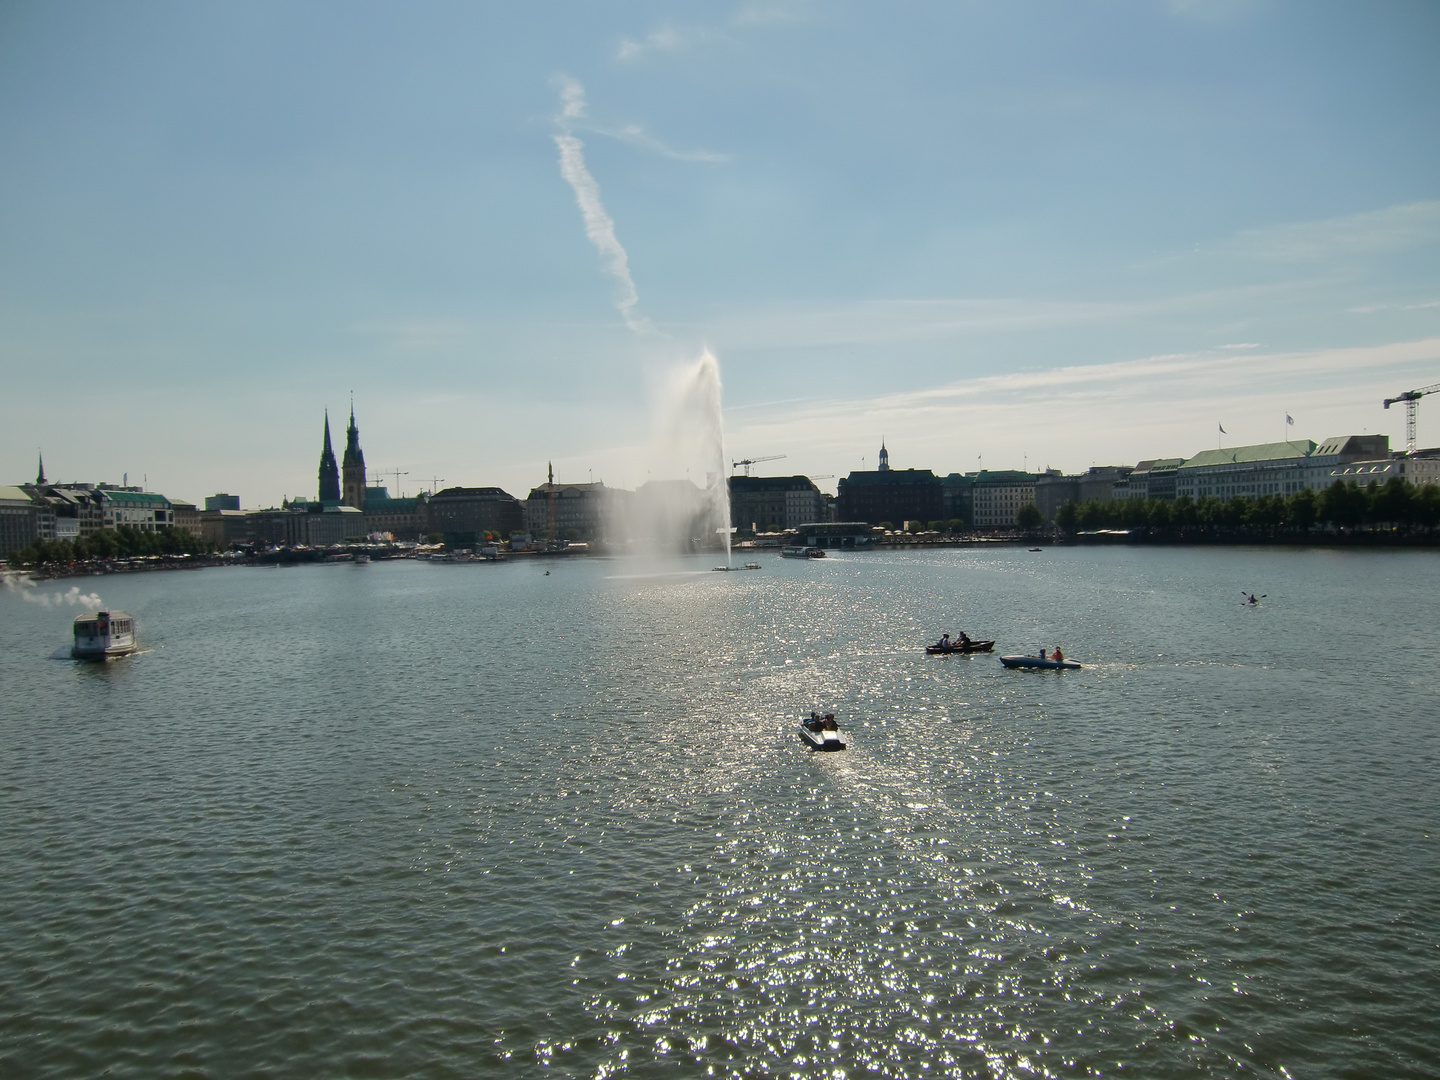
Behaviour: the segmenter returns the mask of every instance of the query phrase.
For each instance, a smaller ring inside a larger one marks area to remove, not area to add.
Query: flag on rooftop
[[[1294,422],[1293,418],[1287,413],[1285,418],[1287,426],[1293,426]]]

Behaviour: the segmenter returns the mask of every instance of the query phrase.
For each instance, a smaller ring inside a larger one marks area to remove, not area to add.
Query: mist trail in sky
[[[553,137],[560,153],[560,173],[573,189],[583,218],[587,237],[601,254],[605,271],[618,282],[620,291],[615,304],[626,324],[632,331],[642,334],[654,333],[654,328],[650,321],[637,314],[638,294],[628,267],[628,255],[616,236],[614,223],[601,202],[598,184],[586,166],[582,141],[571,133],[570,122],[585,115],[586,105],[583,86],[573,79],[566,79],[561,86],[562,109],[556,120],[562,130]]]

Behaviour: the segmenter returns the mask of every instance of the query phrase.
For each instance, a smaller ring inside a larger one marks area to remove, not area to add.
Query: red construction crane
[[[1383,407],[1388,410],[1392,403],[1405,402],[1407,411],[1406,432],[1407,453],[1413,454],[1416,449],[1416,427],[1418,403],[1422,396],[1440,391],[1440,383],[1405,392],[1395,397],[1384,400]]]

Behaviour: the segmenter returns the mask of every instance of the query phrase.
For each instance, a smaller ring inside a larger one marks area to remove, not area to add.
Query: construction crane
[[[751,466],[755,464],[767,461],[777,460],[785,458],[787,455],[782,454],[778,455],[772,455],[743,459],[732,462],[732,469],[743,467],[743,475],[747,477],[751,475],[750,470]]]
[[[390,476],[395,476],[396,493],[393,497],[398,498],[403,497],[400,492],[400,477],[409,475],[408,470],[390,469],[373,470],[376,477],[376,485],[379,486],[379,482],[383,477]]]
[[[1416,427],[1418,403],[1422,396],[1440,391],[1440,383],[1428,386],[1405,392],[1395,397],[1384,400],[1383,407],[1388,410],[1392,403],[1405,402],[1407,411],[1406,430],[1407,453],[1412,454],[1416,451]]]

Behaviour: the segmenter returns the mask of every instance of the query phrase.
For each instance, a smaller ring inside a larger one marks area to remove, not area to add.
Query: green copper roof
[[[154,506],[168,506],[169,500],[159,493],[101,489],[101,493],[106,501],[131,505],[139,505],[146,504]]]
[[[1317,444],[1309,440],[1280,442],[1202,451],[1186,461],[1182,468],[1210,467],[1228,464],[1251,463],[1302,458],[1307,458],[1313,454]]]

